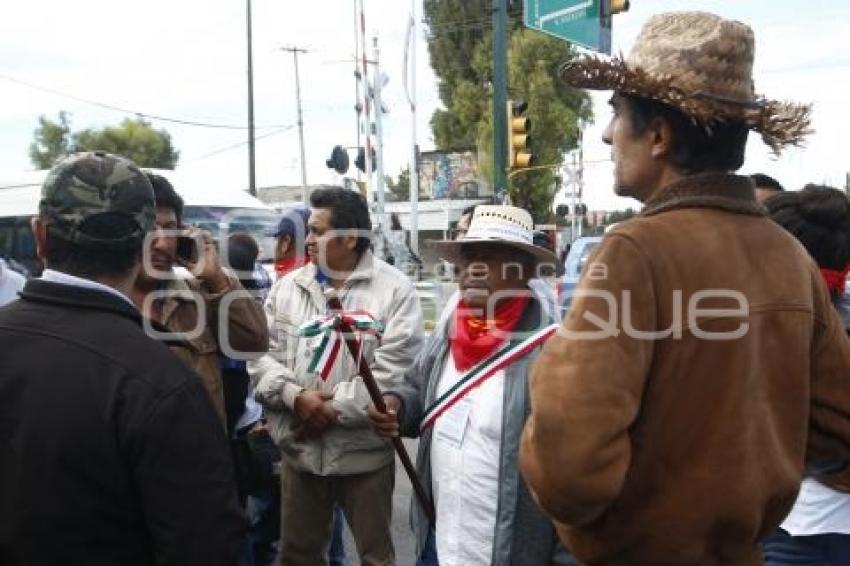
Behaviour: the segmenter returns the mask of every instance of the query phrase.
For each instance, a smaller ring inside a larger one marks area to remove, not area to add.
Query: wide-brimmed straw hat
[[[529,212],[521,208],[504,205],[477,205],[464,238],[456,240],[431,240],[427,243],[435,248],[442,259],[456,264],[461,258],[461,246],[497,243],[512,248],[521,250],[536,258],[537,264],[552,265],[557,273],[561,271],[557,257],[551,250],[533,244],[533,219]]]
[[[799,145],[810,132],[810,106],[782,101],[769,100],[755,93],[752,75],[754,52],[754,35],[752,29],[743,23],[724,19],[706,12],[673,12],[655,15],[646,22],[627,58],[618,57],[603,59],[591,56],[583,56],[563,64],[560,71],[563,79],[574,87],[602,90],[611,90],[657,100],[678,109],[709,129],[714,124],[725,122],[741,122],[760,134],[764,142],[777,154],[786,145]]]

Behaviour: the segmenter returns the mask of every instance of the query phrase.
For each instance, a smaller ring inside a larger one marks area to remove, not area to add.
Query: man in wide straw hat
[[[533,370],[531,384],[532,411],[522,439],[520,463],[524,477],[574,556],[590,564],[760,564],[758,541],[774,530],[792,506],[806,464],[820,460],[850,460],[850,347],[817,269],[803,249],[769,220],[755,200],[751,180],[732,174],[742,165],[748,131],[756,131],[775,152],[802,141],[809,129],[808,107],[757,97],[752,80],[754,34],[748,26],[704,12],[657,14],[646,23],[627,60],[578,59],[563,66],[563,78],[573,86],[612,90],[614,115],[602,138],[612,146],[616,193],[643,201],[643,213],[610,232],[592,257],[562,328],[546,345]]]
[[[564,549],[558,543],[552,523],[534,503],[520,477],[517,465],[519,438],[528,413],[527,375],[541,343],[556,330],[551,314],[555,308],[528,286],[541,264],[554,264],[558,258],[549,250],[533,245],[532,218],[527,211],[511,206],[477,206],[464,239],[432,242],[442,257],[459,267],[460,299],[450,315],[442,317],[432,338],[407,373],[402,387],[384,392],[389,414],[379,413],[372,407],[369,414],[378,433],[387,436],[420,436],[417,468],[426,490],[436,503],[436,525],[431,525],[417,500],[413,502],[412,521],[421,565],[468,565],[563,564]]]

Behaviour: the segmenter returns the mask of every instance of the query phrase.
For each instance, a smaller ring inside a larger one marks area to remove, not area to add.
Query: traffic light
[[[561,204],[556,206],[555,215],[562,219],[566,219],[569,215],[569,205],[565,204]]]
[[[610,55],[611,51],[612,33],[612,16],[629,10],[630,4],[629,0],[602,0],[599,7],[599,51]]]
[[[349,168],[349,157],[347,151],[341,146],[338,145],[333,148],[330,158],[326,162],[327,167],[333,169],[341,175],[347,172]]]
[[[357,156],[354,162],[355,166],[361,171],[365,173],[369,173],[366,171],[365,154],[365,149],[359,146]],[[370,161],[371,169],[375,169],[376,155],[375,148],[371,146],[371,159]]]
[[[534,157],[530,149],[531,138],[529,134],[530,126],[530,121],[526,116],[528,108],[528,103],[521,100],[515,101],[509,100],[507,104],[508,142],[508,165],[510,169],[530,167],[534,161]]]
[[[615,15],[629,10],[630,6],[630,0],[605,0],[604,5],[607,9],[607,15]]]

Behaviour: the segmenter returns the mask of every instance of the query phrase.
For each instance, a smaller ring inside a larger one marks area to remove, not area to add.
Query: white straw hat
[[[456,264],[460,258],[460,246],[497,243],[524,251],[534,257],[538,264],[551,264],[559,274],[562,270],[556,255],[548,249],[533,244],[533,220],[530,212],[517,207],[502,205],[480,205],[475,208],[466,236],[457,240],[431,240],[427,243],[435,248],[443,259]]]

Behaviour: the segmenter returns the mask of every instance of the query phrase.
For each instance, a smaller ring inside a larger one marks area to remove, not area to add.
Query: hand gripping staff
[[[387,408],[385,404],[379,387],[366,360],[360,354],[360,348],[353,329],[349,323],[340,316],[336,316],[335,321],[336,327],[340,332],[350,353],[359,366],[358,371],[376,408],[382,412],[386,412]],[[435,514],[432,502],[428,497],[417,475],[413,465],[400,437],[393,437],[392,443],[402,465],[409,478],[418,499],[432,525],[435,524]],[[341,313],[344,309],[334,289],[327,289],[325,295],[328,307],[335,313]]]

